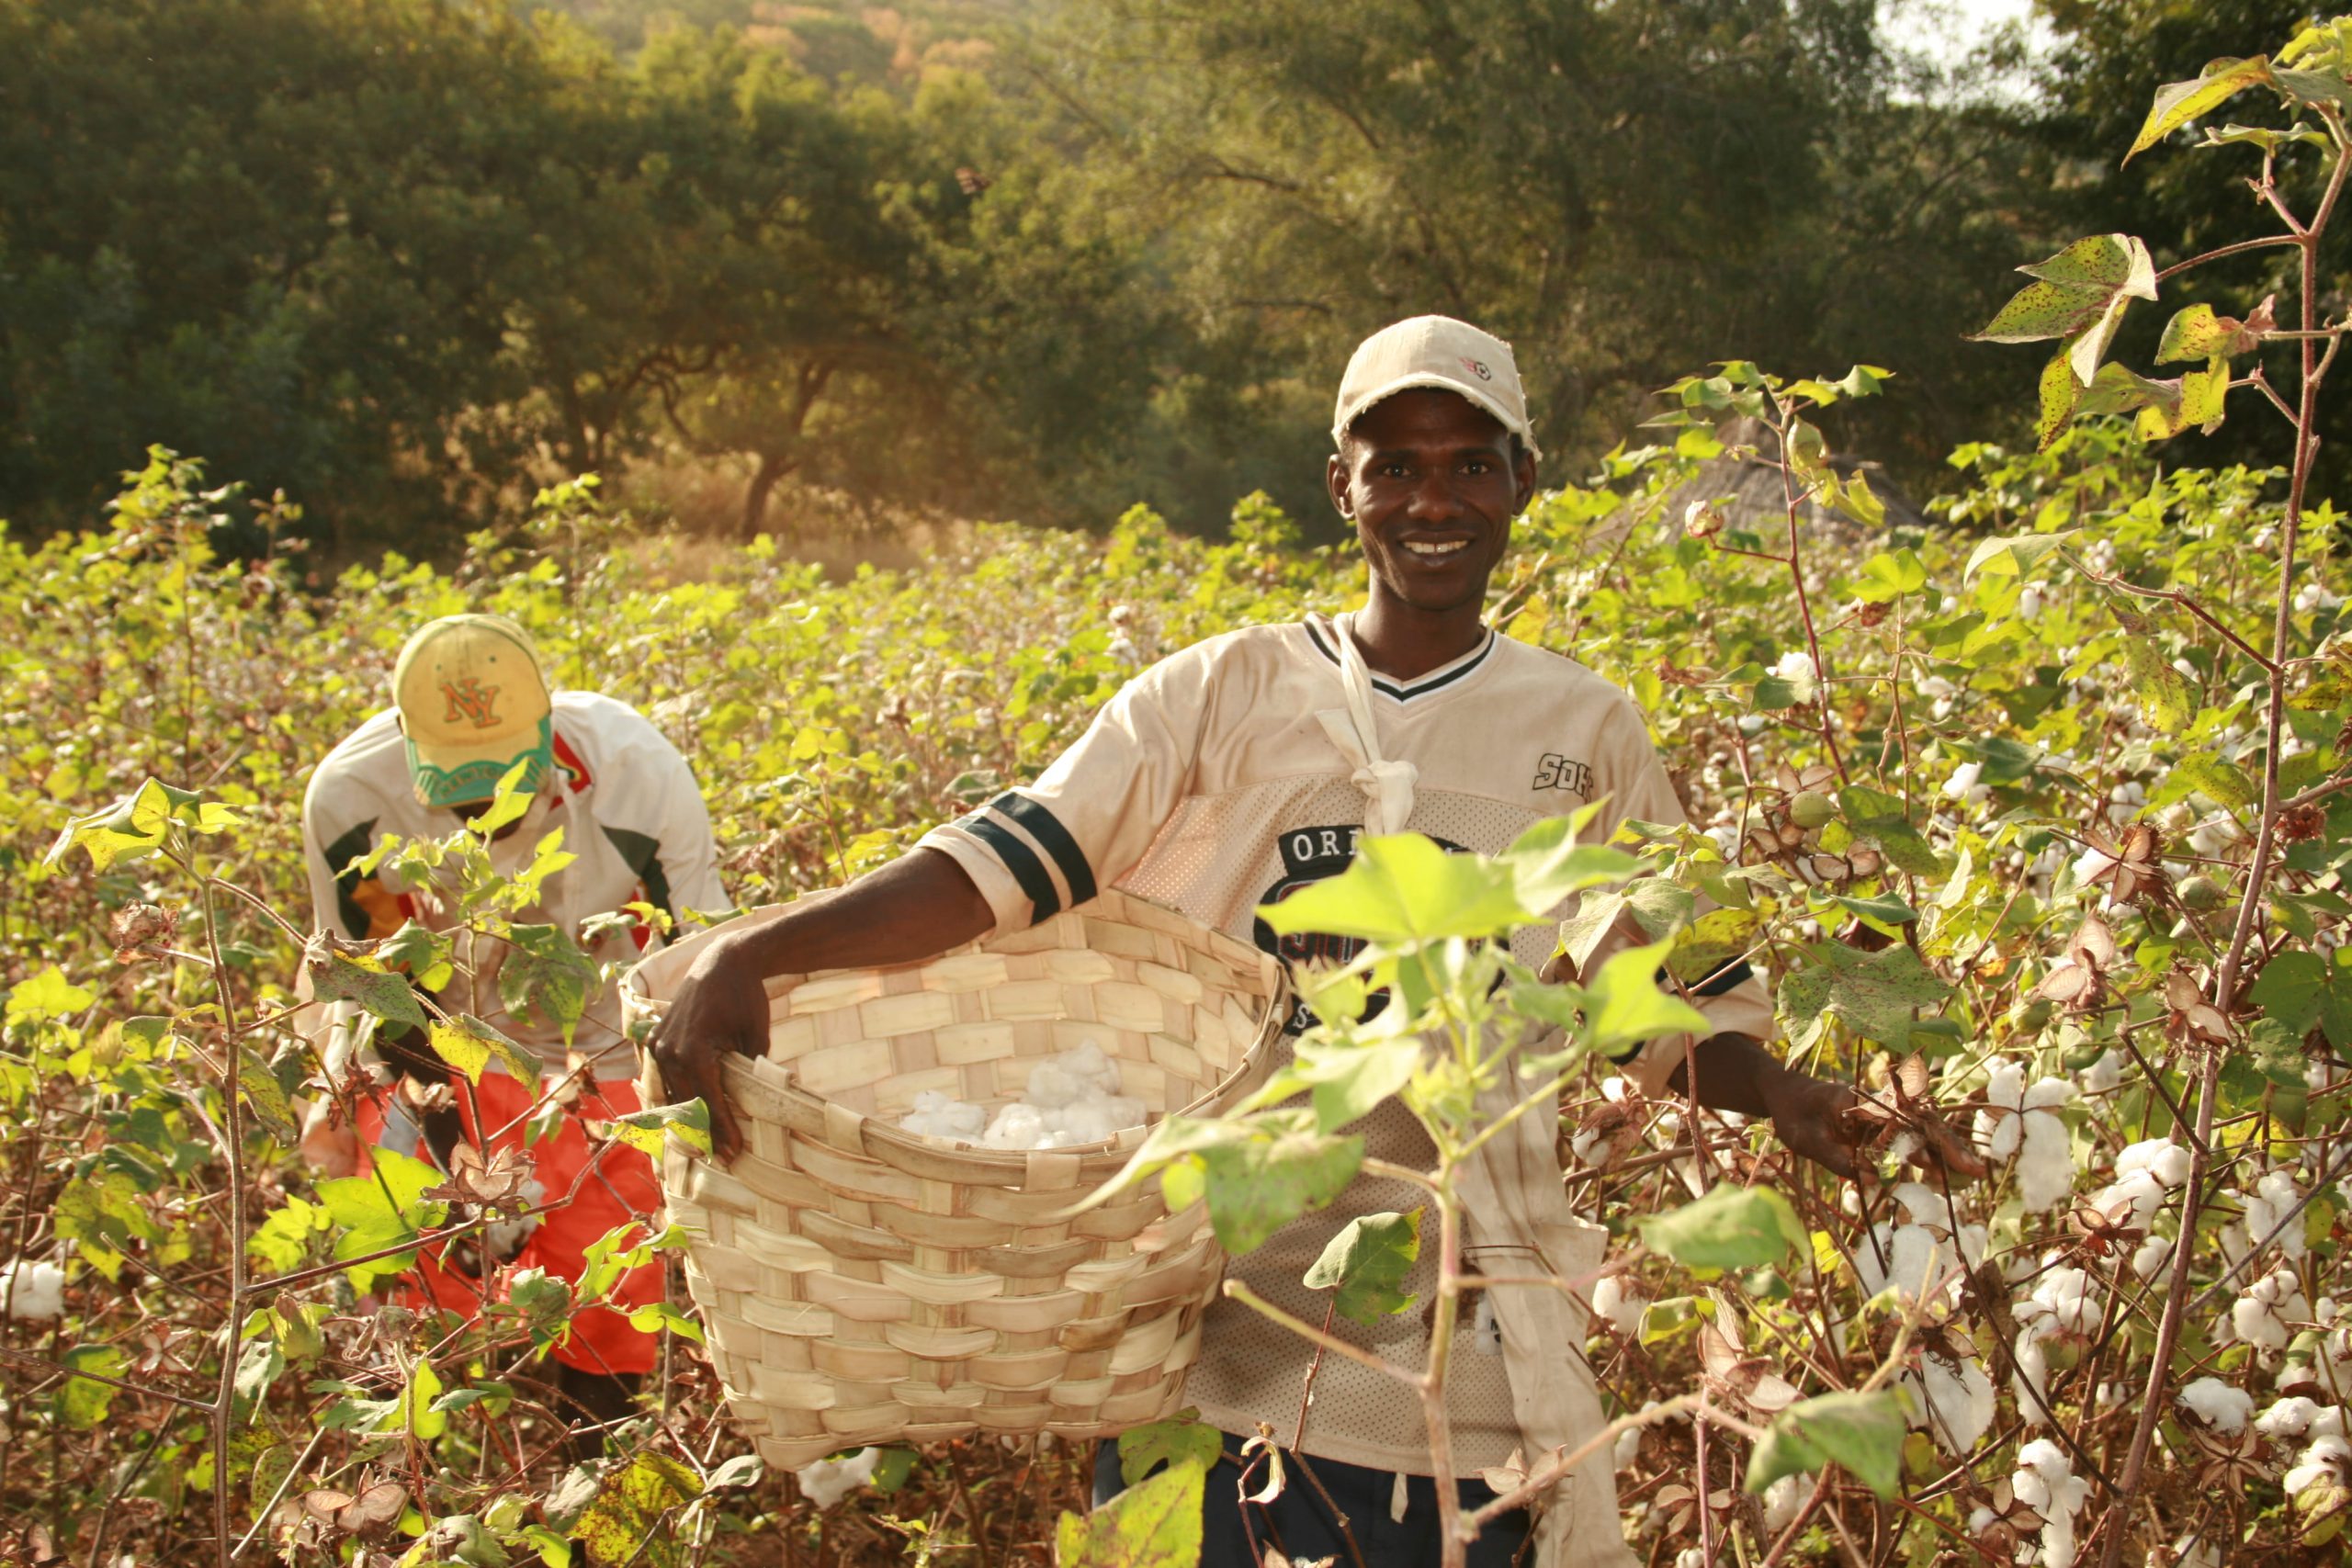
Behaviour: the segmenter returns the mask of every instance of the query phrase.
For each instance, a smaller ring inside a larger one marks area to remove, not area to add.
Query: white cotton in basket
[[[1142,1125],[1146,1112],[1141,1100],[1121,1094],[1119,1070],[1092,1040],[1037,1064],[1030,1072],[1023,1098],[1001,1107],[991,1120],[983,1108],[932,1090],[918,1095],[914,1107],[899,1123],[907,1131],[1005,1150],[1052,1149],[1106,1141],[1124,1129]]]

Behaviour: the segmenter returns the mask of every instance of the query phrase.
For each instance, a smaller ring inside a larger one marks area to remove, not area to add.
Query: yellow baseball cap
[[[529,762],[521,787],[534,789],[552,767],[551,697],[534,645],[521,626],[503,616],[469,613],[434,620],[413,634],[399,654],[392,684],[417,800],[430,807],[458,807],[490,800],[504,774],[519,761]]]

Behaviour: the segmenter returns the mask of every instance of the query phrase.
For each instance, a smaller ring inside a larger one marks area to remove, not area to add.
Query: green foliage
[[[1699,1199],[1666,1213],[1643,1217],[1638,1224],[1644,1243],[1689,1268],[1743,1269],[1783,1262],[1792,1247],[1808,1247],[1807,1233],[1786,1199],[1770,1188],[1737,1188],[1719,1185]]]
[[[1413,1305],[1413,1296],[1397,1289],[1420,1255],[1422,1207],[1402,1213],[1388,1213],[1357,1216],[1340,1228],[1303,1278],[1307,1288],[1336,1289],[1335,1306],[1340,1314],[1366,1326]]]
[[[1803,1401],[1779,1413],[1757,1448],[1747,1470],[1746,1488],[1758,1494],[1782,1476],[1815,1472],[1833,1462],[1845,1467],[1881,1498],[1893,1498],[1901,1485],[1905,1424],[1901,1404],[1894,1393],[1838,1393]]]
[[[1157,1475],[1134,1484],[1089,1515],[1062,1514],[1056,1537],[1056,1561],[1059,1568],[1192,1568],[1200,1556],[1202,1496],[1206,1472],[1203,1462],[1176,1462]]]

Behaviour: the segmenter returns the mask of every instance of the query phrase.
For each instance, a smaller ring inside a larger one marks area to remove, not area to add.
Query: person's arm
[[[1676,1094],[1688,1093],[1702,1106],[1770,1120],[1781,1141],[1794,1152],[1849,1179],[1855,1173],[1853,1151],[1841,1122],[1842,1112],[1855,1102],[1852,1091],[1844,1085],[1813,1077],[1783,1064],[1753,1037],[1725,1032],[1692,1046],[1689,1060],[1674,1068],[1665,1086]],[[1695,1087],[1688,1081],[1694,1066],[1697,1078]]]
[[[1846,1086],[1815,1078],[1783,1064],[1759,1041],[1772,1027],[1774,1008],[1762,984],[1743,962],[1727,965],[1689,987],[1684,998],[1708,1018],[1715,1032],[1693,1043],[1684,1035],[1655,1040],[1636,1049],[1619,1064],[1623,1072],[1648,1092],[1689,1093],[1700,1106],[1770,1119],[1783,1145],[1841,1176],[1851,1177],[1855,1163],[1840,1116],[1855,1097]],[[1615,788],[1595,824],[1595,841],[1604,841],[1624,819],[1679,825],[1687,819],[1637,711],[1628,703],[1604,735],[1600,759],[1604,786]],[[1627,921],[1590,958],[1594,969],[1619,947],[1648,940]]]
[[[832,894],[802,900],[775,919],[716,937],[696,958],[648,1043],[667,1096],[674,1100],[700,1096],[710,1109],[714,1150],[721,1162],[732,1162],[743,1144],[724,1085],[720,1063],[725,1053],[763,1055],[768,1046],[770,1012],[763,981],[774,976],[853,966],[879,966],[925,961],[994,931],[998,918],[967,873],[947,853],[920,847]]]

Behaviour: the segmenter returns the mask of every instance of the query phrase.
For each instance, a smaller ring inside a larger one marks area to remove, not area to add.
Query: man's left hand
[[[1847,1135],[1844,1113],[1856,1100],[1852,1090],[1844,1085],[1821,1079],[1781,1066],[1777,1073],[1764,1075],[1758,1088],[1778,1137],[1786,1147],[1844,1178],[1851,1179],[1856,1173],[1853,1145]]]

